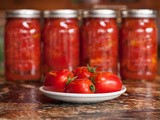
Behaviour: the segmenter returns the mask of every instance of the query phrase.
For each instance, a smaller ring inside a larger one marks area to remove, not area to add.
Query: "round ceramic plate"
[[[42,93],[48,97],[58,100],[65,101],[65,102],[80,103],[93,103],[102,102],[104,101],[113,99],[118,97],[126,91],[126,87],[124,85],[121,90],[116,92],[106,93],[96,94],[98,93],[94,94],[80,94],[70,93],[54,92],[45,90],[43,86],[39,88],[39,89]]]

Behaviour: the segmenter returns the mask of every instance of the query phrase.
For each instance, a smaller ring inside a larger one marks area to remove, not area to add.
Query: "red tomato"
[[[76,79],[69,83],[66,87],[66,92],[69,93],[79,93],[86,94],[90,94],[94,93],[95,89],[94,84],[87,78],[83,78],[81,79]]]
[[[84,78],[90,78],[93,73],[95,72],[96,68],[91,68],[88,64],[86,68],[86,66],[77,67],[73,72],[76,77],[77,75],[77,79]]]
[[[92,77],[92,79],[96,89],[95,93],[104,93],[113,92],[121,90],[122,86],[122,82],[120,78],[114,74],[113,73],[105,72],[99,72],[95,73]]]
[[[66,83],[69,77],[71,78],[73,77],[73,73],[66,69],[62,69],[64,70],[61,70],[57,72],[52,71],[46,74],[45,80],[44,83],[44,88],[47,90],[59,92],[65,92],[65,89]]]

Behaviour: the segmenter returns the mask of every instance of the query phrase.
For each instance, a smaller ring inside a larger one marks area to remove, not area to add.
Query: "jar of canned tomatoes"
[[[51,71],[58,71],[62,69],[67,69],[72,70],[78,66],[79,66],[79,33],[78,18],[77,20],[78,15],[78,11],[69,9],[60,9],[58,10],[44,11],[44,19],[45,17],[44,24],[43,34],[44,50],[44,73]]]
[[[127,79],[150,79],[155,79],[157,74],[157,39],[157,27],[155,19],[158,13],[154,10],[146,9],[134,9],[130,10],[122,11],[122,18],[123,16],[122,23],[120,33],[120,73],[122,78]]]
[[[35,80],[39,80],[41,75],[41,71],[40,68],[41,64],[40,43],[40,31],[41,33],[40,26],[40,20],[39,22],[40,15],[40,11],[36,10],[30,10],[24,9],[22,10],[17,10],[7,11],[6,15],[7,19],[7,21],[5,27],[5,75],[7,80],[14,81],[18,81]]]
[[[98,70],[108,71],[117,74],[118,51],[118,29],[116,20],[117,14],[115,10],[105,9],[94,9],[90,10],[87,10],[83,11],[83,17],[81,31],[81,53],[80,51],[81,65],[91,64],[90,65],[98,68],[96,69]]]

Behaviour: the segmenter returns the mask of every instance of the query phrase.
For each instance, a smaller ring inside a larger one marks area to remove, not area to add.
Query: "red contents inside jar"
[[[16,18],[12,17],[14,18],[8,18],[7,21],[5,28],[5,67],[6,71],[5,72],[7,81],[8,80],[36,80],[40,79],[41,75],[41,68],[40,70],[41,63],[40,36],[40,23],[38,19],[36,18]]]
[[[157,27],[154,18],[124,18],[123,21],[121,28],[120,35],[120,62],[121,66],[120,69],[121,77],[125,79],[155,79],[155,78],[157,74]]]

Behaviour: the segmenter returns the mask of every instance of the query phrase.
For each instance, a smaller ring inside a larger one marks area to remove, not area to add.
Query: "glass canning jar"
[[[78,11],[69,9],[57,9],[59,10],[44,11],[44,19],[45,17],[44,24],[43,33],[44,53],[44,73],[51,71],[51,70],[56,71],[63,69],[67,69],[72,70],[78,66],[79,66],[79,33],[78,18],[77,20],[78,15]]]
[[[39,80],[41,76],[41,68],[40,70],[41,63],[41,59],[40,40],[41,33],[40,26],[40,20],[39,22],[40,15],[40,11],[36,10],[33,10],[22,9],[18,10],[14,10],[8,11],[6,13],[7,20],[6,18],[5,33],[5,75],[7,80],[16,81],[35,80]]]
[[[118,70],[117,71],[118,57],[118,28],[116,20],[117,14],[118,13],[114,10],[108,9],[92,9],[90,10],[84,10],[82,14],[83,16],[81,30],[81,48],[80,46],[81,53],[80,51],[81,65],[91,64],[90,65],[98,68],[96,69],[98,70],[108,71],[117,74]]]
[[[158,40],[157,35],[157,27],[155,17],[156,19],[157,13],[155,10],[145,9],[131,9],[133,10],[128,10],[122,11],[122,23],[120,31],[120,73],[122,78],[125,79],[155,79],[157,74],[157,49],[158,43],[157,45]]]

